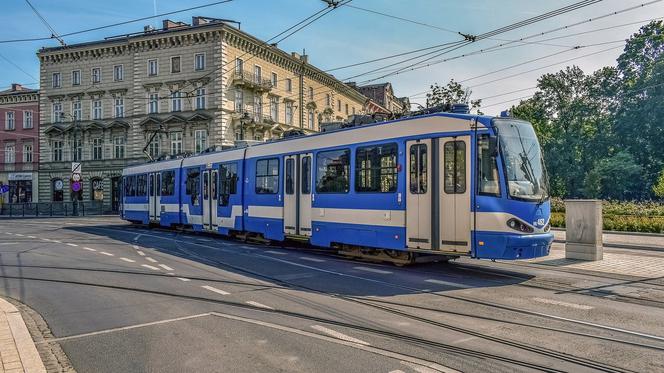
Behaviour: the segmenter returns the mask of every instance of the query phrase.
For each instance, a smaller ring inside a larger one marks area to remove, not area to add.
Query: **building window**
[[[156,135],[149,144],[148,148],[148,152],[152,159],[157,159],[160,155],[160,143],[161,139],[160,135]]]
[[[309,87],[309,99],[312,100],[314,99],[314,91],[313,87]]]
[[[355,115],[356,114],[356,110],[355,107],[352,107],[352,115]]]
[[[263,136],[260,134],[255,134],[254,136],[254,140],[257,141],[263,141]]]
[[[273,96],[271,97],[270,98],[270,115],[272,120],[276,122],[278,122],[279,116],[278,109],[279,105],[278,98],[279,97]]]
[[[92,159],[95,160],[99,160],[103,159],[102,148],[103,150],[103,139],[101,138],[95,138],[93,139],[92,148]]]
[[[256,65],[254,67],[254,79],[255,83],[260,84],[262,80],[262,71],[260,66]]]
[[[58,72],[52,74],[52,88],[60,88],[61,86],[61,74]]]
[[[314,116],[314,112],[313,110],[309,110],[308,115],[308,125],[310,129],[314,129],[315,124],[314,120],[315,120]]]
[[[206,109],[206,89],[204,88],[198,88],[196,91],[196,108],[197,110],[201,110]]]
[[[124,78],[123,69],[123,65],[115,65],[113,68],[114,73],[113,76],[114,77],[114,81],[122,81]]]
[[[73,86],[77,86],[81,84],[81,71],[79,70],[76,70],[72,71],[72,84]]]
[[[52,201],[56,202],[60,202],[63,201],[63,183],[62,179],[53,179],[52,182]]]
[[[293,103],[289,101],[285,103],[285,118],[286,124],[292,125],[293,123]]]
[[[243,112],[243,92],[241,88],[236,88],[235,93],[235,111],[239,113]]]
[[[7,111],[5,114],[5,120],[6,118],[5,125],[5,130],[14,130],[15,128],[15,113],[12,111]]]
[[[206,149],[207,147],[207,130],[202,129],[204,130],[196,130],[194,134],[195,136],[195,151],[196,153],[200,153]]]
[[[397,156],[398,148],[396,143],[356,148],[356,153],[355,168],[356,172],[355,183],[355,191],[360,192],[392,192],[396,191],[397,183]]]
[[[170,134],[171,146],[171,155],[177,155],[182,153],[183,136],[182,132],[173,132]]]
[[[33,147],[32,143],[28,143],[23,145],[23,162],[26,163],[32,163],[33,161]]]
[[[95,83],[100,83],[101,81],[101,68],[92,68],[92,74],[91,72],[92,81],[93,85]]]
[[[158,105],[159,107],[159,97],[157,93],[153,93],[149,95],[149,113],[151,114],[155,114],[159,112]]]
[[[182,95],[181,92],[177,91],[171,94],[171,111],[173,112],[177,112],[182,111],[182,98],[181,100]]]
[[[92,101],[92,119],[97,120],[103,119],[102,118],[102,103],[100,99],[98,99]]]
[[[33,128],[33,111],[24,111],[23,114],[23,128],[25,129],[29,129]]]
[[[277,73],[272,72],[271,77],[272,87],[277,87],[278,82],[278,78]]]
[[[337,111],[339,111],[340,113],[341,109],[341,100],[337,100]]]
[[[262,104],[263,106],[262,100],[262,96],[256,95],[254,95],[254,117],[257,122],[261,121],[262,119]]]
[[[124,99],[120,97],[121,98],[115,98],[114,102],[115,112],[115,118],[123,118],[124,116]]]
[[[52,146],[52,160],[55,161],[62,161],[63,159],[63,141],[61,140],[56,140],[58,141],[53,141]]]
[[[203,53],[197,53],[199,54],[195,54],[195,69],[196,71],[200,71],[205,69],[205,54]]]
[[[72,142],[72,152],[71,150],[72,157],[72,161],[81,161],[82,159],[82,139],[78,137],[76,137]]]
[[[158,74],[158,60],[156,59],[149,59],[148,62],[148,76],[157,76]]]
[[[180,57],[178,56],[176,57],[171,57],[171,73],[179,73],[181,70],[180,61]]]
[[[335,150],[322,152],[317,153],[317,172],[316,191],[319,193],[349,193],[350,167],[350,149]]]
[[[116,136],[113,138],[114,152],[114,158],[117,159],[123,159],[125,156],[125,137],[123,136]]]
[[[72,103],[72,116],[74,120],[80,121],[82,118],[82,104],[80,100],[81,99],[75,99]]]
[[[239,74],[242,74],[243,72],[243,60],[239,58],[236,58],[235,63],[235,72]]]
[[[54,102],[52,105],[52,111],[53,115],[52,122],[54,123],[58,123],[62,122],[63,118],[63,114],[62,103],[60,102]]]
[[[331,98],[330,94],[326,94],[326,106],[329,107],[331,106]]]
[[[279,158],[271,158],[269,159],[264,159],[256,161],[256,179],[255,192],[258,194],[274,194],[278,193],[279,187]]]
[[[349,105],[347,104],[345,104],[345,114],[348,115],[349,115]]]
[[[5,145],[5,163],[15,163],[15,145],[12,143]]]
[[[292,92],[292,80],[289,78],[287,78],[285,82],[286,82],[286,91],[288,92]]]
[[[91,178],[90,189],[91,187],[90,193],[91,191],[90,196],[92,201],[103,201],[104,197],[103,179],[99,178],[93,178],[92,180]]]

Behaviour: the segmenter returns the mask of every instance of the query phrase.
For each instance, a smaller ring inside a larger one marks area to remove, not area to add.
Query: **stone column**
[[[565,257],[571,259],[576,259],[593,261],[602,260],[603,256],[602,227],[603,229],[602,210],[602,204],[601,200],[566,200],[565,203],[566,242],[565,247]]]

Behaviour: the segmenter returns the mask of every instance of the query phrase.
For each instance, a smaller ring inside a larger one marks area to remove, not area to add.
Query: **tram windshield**
[[[502,158],[510,196],[515,199],[544,202],[549,196],[548,179],[544,165],[539,143],[531,123],[512,119],[495,119],[494,124],[499,140],[499,147]]]

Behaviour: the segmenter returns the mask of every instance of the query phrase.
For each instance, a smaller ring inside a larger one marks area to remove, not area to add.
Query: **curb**
[[[602,246],[606,248],[631,249],[630,250],[653,251],[657,251],[661,252],[664,251],[664,247],[646,246],[628,244],[610,243],[603,243]],[[554,243],[560,243],[564,244],[567,241],[558,239],[554,239]]]
[[[15,342],[23,368],[26,373],[46,373],[46,369],[41,359],[33,340],[19,311],[16,307],[4,299],[0,297],[0,311],[6,315],[10,330]]]

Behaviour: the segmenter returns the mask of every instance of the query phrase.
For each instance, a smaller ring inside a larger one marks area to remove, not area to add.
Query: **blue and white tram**
[[[320,247],[366,250],[379,249],[391,256],[424,253],[491,259],[523,259],[548,255],[553,236],[549,231],[550,208],[547,177],[536,135],[530,123],[506,117],[497,118],[467,114],[438,113],[270,142],[263,144],[126,168],[123,172],[124,189],[122,219],[145,224],[152,223],[164,226],[186,226],[195,230],[231,235],[240,233],[258,235],[266,239],[280,241],[294,237]]]

